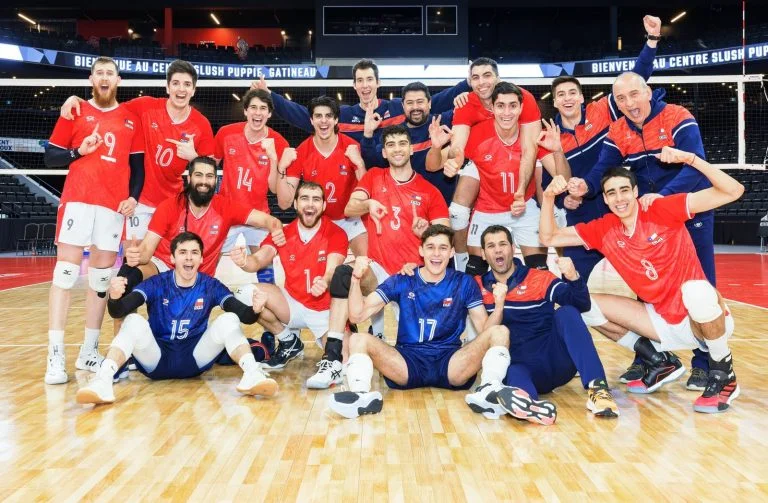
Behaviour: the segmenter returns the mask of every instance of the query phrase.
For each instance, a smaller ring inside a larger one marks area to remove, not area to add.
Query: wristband
[[[659,41],[663,38],[659,35],[660,36],[655,35],[647,34],[646,33],[645,38],[652,41]]]
[[[691,166],[693,166],[694,163],[696,159],[696,155],[694,153],[690,162],[687,163]]]

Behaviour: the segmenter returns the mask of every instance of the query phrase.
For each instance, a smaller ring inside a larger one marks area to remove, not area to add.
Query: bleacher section
[[[10,218],[55,219],[56,215],[56,208],[40,196],[36,196],[30,192],[29,188],[22,184],[18,178],[10,175],[0,175],[0,213],[6,216],[2,218]]]

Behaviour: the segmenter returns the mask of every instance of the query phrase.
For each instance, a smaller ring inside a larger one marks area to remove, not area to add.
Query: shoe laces
[[[694,367],[691,372],[691,378],[697,378],[695,379],[702,378],[707,378],[708,376],[707,372],[700,368]]]
[[[592,391],[594,399],[593,401],[601,400],[605,400],[614,401],[613,397],[611,393],[608,389],[602,388],[593,388]]]
[[[333,365],[331,361],[329,360],[320,360],[315,366],[319,367],[318,373],[322,373],[327,371],[331,371]]]
[[[644,366],[641,364],[637,363],[633,363],[627,370],[627,372],[642,371],[640,372],[644,371]]]

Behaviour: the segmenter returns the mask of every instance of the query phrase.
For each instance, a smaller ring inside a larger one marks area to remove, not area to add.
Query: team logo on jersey
[[[626,244],[624,241],[620,240],[618,240],[617,243],[618,247],[623,248],[627,245]]]
[[[131,130],[134,130],[134,122],[129,119],[125,119],[124,126],[125,124],[125,127]]]
[[[327,258],[325,250],[320,250],[318,253],[318,262],[325,262]]]
[[[664,128],[661,128],[659,134],[659,140],[665,140],[668,138],[666,134]]]
[[[233,155],[236,154],[236,149],[232,148],[231,147],[228,151],[229,155]]]
[[[390,110],[386,111],[382,118],[383,119],[389,118],[390,116],[390,111],[388,111]]]
[[[694,222],[694,227],[697,228],[701,228],[703,226],[703,222],[696,222],[695,224]]]
[[[289,261],[291,262],[295,262],[296,260],[296,256],[293,254],[292,253],[289,257]]]
[[[210,233],[211,235],[215,235],[218,234],[219,230],[219,226],[218,224],[214,224],[210,226]]]
[[[448,298],[443,299],[442,306],[445,307],[450,307],[452,304],[452,298],[450,297]]]
[[[165,298],[163,298],[162,305],[164,306],[168,306],[169,304],[169,299]]]
[[[151,128],[157,130],[159,127],[157,123],[156,122],[152,122],[151,124]]]
[[[179,227],[179,233],[181,233],[185,232],[185,225],[184,227],[183,225]]]
[[[484,155],[483,160],[489,162],[493,160],[493,158],[492,154],[485,154],[485,157]]]
[[[318,174],[317,170],[315,168],[311,173],[311,177],[316,177]]]
[[[408,299],[411,300],[415,300],[415,293],[413,292],[409,292],[407,296]]]
[[[663,237],[658,235],[657,233],[653,233],[650,237],[647,238],[647,241],[654,245],[654,246],[662,242],[664,239]]]
[[[585,131],[589,131],[593,126],[593,124],[586,120],[585,121]]]
[[[386,187],[384,186],[382,186],[380,191],[383,193],[386,193],[387,191]]]
[[[516,289],[516,293],[519,295],[523,295],[526,293],[527,289],[527,285],[519,285]]]
[[[266,166],[269,165],[269,157],[265,154],[263,154],[258,157],[258,164],[262,166]]]
[[[346,164],[340,164],[339,167],[339,174],[342,175],[347,176],[348,174],[348,168]]]
[[[95,117],[93,116],[86,116],[85,120],[87,121],[85,122],[93,122],[95,121]]]
[[[181,134],[180,141],[185,142],[189,141],[189,139],[187,133],[184,132]]]
[[[356,123],[357,124],[361,123],[361,119],[359,117],[355,116],[353,116],[351,120],[352,123]]]
[[[412,196],[411,203],[412,206],[421,206],[422,202],[422,197],[417,195],[413,195],[415,196]]]
[[[204,307],[204,300],[203,298],[198,298],[195,302],[193,310],[202,310]]]

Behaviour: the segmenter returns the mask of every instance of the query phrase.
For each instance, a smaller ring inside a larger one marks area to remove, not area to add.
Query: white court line
[[[36,283],[21,286],[8,288],[0,290],[0,294],[4,293],[2,292],[10,291],[18,289],[23,288],[45,284],[51,282],[50,280],[42,282]]]
[[[734,302],[742,304],[763,310],[768,310],[768,308],[765,307],[752,304],[741,301],[726,298],[725,300],[729,301],[730,302]]]

